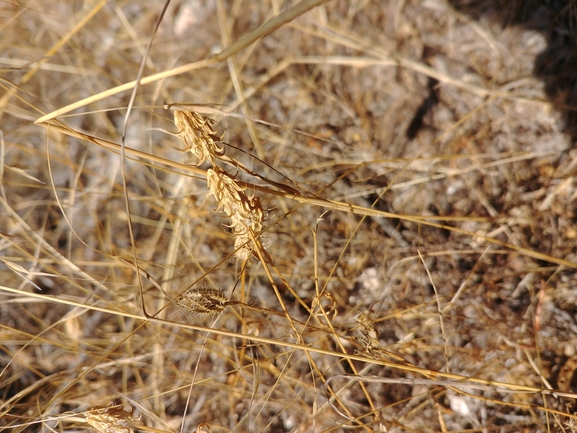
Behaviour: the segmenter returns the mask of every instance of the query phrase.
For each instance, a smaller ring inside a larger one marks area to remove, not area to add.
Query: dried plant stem
[[[434,223],[433,221],[460,222],[492,222],[498,224],[503,224],[509,222],[511,218],[497,218],[469,216],[464,217],[438,216],[431,215],[427,216],[399,214],[354,205],[343,202],[278,190],[264,186],[238,181],[238,185],[271,195],[282,197],[305,204],[352,213],[358,215],[365,215],[375,217],[395,218],[452,231],[475,238],[479,238],[489,243],[495,244],[520,253],[526,256],[552,263],[565,266],[572,269],[577,269],[577,263],[499,240],[490,236],[461,229],[457,227]],[[138,150],[126,147],[128,158],[141,158],[163,164],[168,167],[177,168],[186,173],[191,173],[202,176],[206,176],[206,170],[173,161]],[[120,146],[114,142],[76,131],[69,127],[62,125],[49,125],[50,129],[91,142],[114,152],[120,153]],[[447,177],[443,174],[438,176]],[[147,164],[144,160],[140,162]]]
[[[34,66],[21,78],[19,84],[21,86],[27,83],[36,73],[40,69],[40,65],[48,60],[56,53],[76,34],[83,29],[87,22],[91,20],[107,3],[107,0],[100,0],[93,8],[87,11],[83,18],[78,21],[74,26],[53,45],[39,61],[35,62]],[[5,108],[14,94],[13,92],[6,92],[0,100],[0,122],[5,111]],[[16,86],[12,86],[12,90],[16,90]]]
[[[286,313],[260,306],[253,303],[248,303],[233,299],[228,296],[220,289],[199,287],[193,287],[175,299],[175,303],[186,311],[199,316],[215,316],[221,313],[228,307],[237,307],[242,309],[255,311],[261,313],[269,314],[281,317],[286,318]],[[313,331],[330,332],[330,328],[313,326],[308,323],[291,318],[296,323],[304,326]],[[336,333],[333,328],[334,335],[338,335]]]
[[[396,363],[380,359],[371,359],[361,355],[333,351],[314,346],[287,341],[239,333],[220,329],[150,317],[118,310],[100,307],[53,296],[24,291],[6,286],[0,286],[0,290],[10,293],[14,293],[28,297],[58,304],[77,306],[93,311],[98,311],[116,316],[135,319],[147,324],[147,322],[175,326],[185,329],[218,335],[233,337],[244,340],[276,346],[280,345],[290,348],[332,356],[343,359],[349,359],[393,368],[439,378],[454,380],[464,384],[468,383],[486,385],[518,392],[537,393],[545,395],[554,395],[573,399],[577,399],[577,393],[543,389],[531,386],[515,384],[440,372],[429,370],[414,366],[400,365]]]
[[[273,32],[284,24],[292,20],[313,8],[327,1],[328,0],[303,0],[286,10],[249,33],[238,40],[230,46],[213,56],[205,59],[145,77],[140,80],[140,85],[146,85],[163,79],[206,67],[216,64],[224,60],[250,45],[259,39]],[[69,112],[118,93],[133,89],[138,82],[135,80],[81,100],[45,115],[35,121],[36,124],[42,124]]]
[[[221,313],[227,307],[239,307],[246,309],[278,315],[284,317],[284,314],[274,310],[232,299],[219,289],[211,288],[194,287],[188,290],[175,300],[176,304],[190,312],[200,315],[216,315]]]
[[[502,393],[519,392],[510,389],[498,387],[494,385],[474,383],[470,381],[461,381],[449,379],[405,378],[390,378],[379,376],[364,376],[343,374],[331,376],[325,385],[327,390],[333,381],[340,378],[355,382],[382,383],[416,385],[445,386],[451,389],[468,388],[493,392],[504,392]],[[492,399],[485,399],[492,402],[503,405],[509,405],[517,407],[521,406],[527,409],[539,409],[545,412],[572,418],[577,419],[577,415],[571,414],[545,407],[541,407],[531,404],[523,404],[518,402],[512,403],[504,401]],[[350,418],[347,414],[342,413],[331,401],[329,397],[329,403],[335,411],[345,418]],[[484,399],[486,398],[459,390],[459,394],[464,394],[477,399]]]

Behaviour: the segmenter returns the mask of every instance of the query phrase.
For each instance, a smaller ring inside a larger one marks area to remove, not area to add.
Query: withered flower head
[[[213,127],[216,122],[212,119],[201,115],[195,112],[180,110],[174,110],[174,122],[180,131],[176,134],[181,137],[185,144],[184,151],[189,151],[199,159],[197,165],[204,163],[207,159],[214,164],[214,159],[218,156],[224,155],[224,147],[219,147],[217,143],[222,143],[222,137]]]
[[[212,169],[207,170],[207,183],[210,190],[218,202],[217,210],[223,210],[231,220],[230,226],[236,238],[235,243],[237,250],[237,256],[245,261],[252,253],[250,230],[256,237],[262,230],[262,223],[264,216],[263,210],[259,197],[249,197],[245,192],[246,188],[239,186],[235,178],[215,165]]]

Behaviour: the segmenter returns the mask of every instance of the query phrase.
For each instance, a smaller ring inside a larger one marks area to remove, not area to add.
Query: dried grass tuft
[[[160,432],[196,431],[493,431],[577,431],[575,409],[577,272],[576,240],[577,154],[566,109],[575,102],[575,57],[566,5],[576,6],[577,0],[520,2],[505,15],[500,7],[511,2],[422,0],[381,2],[332,0],[311,11],[321,0],[277,2],[172,1],[152,46],[128,122],[122,171],[119,145],[126,104],[160,7],[157,2],[53,1],[3,3],[0,118],[0,430],[13,432],[98,430],[105,433]],[[227,259],[233,240],[219,226],[215,206],[225,217],[240,259],[261,258],[250,266]],[[129,400],[143,417],[138,422],[125,410],[104,407],[111,398]],[[155,105],[161,100],[199,102],[194,111],[177,110],[166,120],[167,107],[192,107],[186,104]],[[274,224],[266,222],[262,203],[275,209]],[[225,143],[220,126],[224,121],[233,146]],[[173,301],[176,287],[195,287]],[[191,152],[191,166],[175,148]],[[266,253],[259,242],[266,230],[268,240]],[[176,129],[177,137],[155,132]],[[228,47],[214,56],[215,46]]]

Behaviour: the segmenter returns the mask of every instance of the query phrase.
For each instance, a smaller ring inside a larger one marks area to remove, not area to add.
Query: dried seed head
[[[234,243],[237,258],[244,262],[248,260],[252,255],[253,250],[251,247],[250,238],[247,232],[243,234],[236,236],[235,241],[235,245]]]
[[[217,210],[222,210],[230,217],[236,216],[243,208],[242,202],[244,197],[247,197],[244,193],[245,188],[238,185],[235,178],[217,166],[215,166],[207,170],[207,184],[209,189],[217,201],[218,205]]]
[[[374,325],[375,323],[367,314],[362,313],[357,316],[356,320],[360,325],[359,334],[356,340],[364,346],[364,355],[372,359],[391,360],[398,362],[404,365],[412,365],[401,356],[384,348],[379,340],[378,333]]]
[[[235,243],[238,257],[245,260],[249,258],[252,252],[249,229],[256,237],[262,230],[262,222],[264,218],[264,213],[259,197],[250,197],[245,192],[246,188],[241,187],[236,181],[237,180],[219,167],[215,166],[207,171],[207,183],[210,190],[218,202],[217,210],[222,210],[231,220],[231,227],[236,238]]]
[[[174,122],[179,130],[178,134],[187,146],[182,150],[189,151],[199,159],[197,165],[201,165],[207,159],[214,164],[214,159],[218,156],[224,155],[224,147],[220,147],[216,144],[222,142],[222,136],[212,128],[216,122],[212,119],[201,115],[195,112],[179,110],[174,110]]]
[[[200,288],[196,287],[188,290],[182,296],[175,300],[176,304],[190,312],[201,315],[216,315],[221,313],[227,305],[232,303],[222,290],[211,288]]]
[[[86,417],[86,422],[101,433],[134,433],[133,427],[135,420],[130,413],[121,408],[115,407],[101,407],[97,406],[90,409]]]
[[[368,315],[364,313],[362,313],[357,316],[355,320],[361,325],[359,331],[360,334],[358,339],[365,348],[367,352],[375,348],[380,347],[381,343],[379,342],[377,330],[374,326],[374,322],[370,319]]]

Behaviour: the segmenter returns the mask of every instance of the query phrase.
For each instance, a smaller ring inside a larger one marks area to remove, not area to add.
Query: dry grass
[[[572,2],[531,2],[531,8],[512,8],[488,1],[407,0],[299,3],[173,0],[156,33],[122,143],[122,132],[131,92],[161,7],[154,2],[52,1],[2,3],[0,194],[0,426],[8,431],[197,432],[332,431],[447,432],[577,431],[574,398],[577,357],[576,153],[574,145],[574,49],[568,42]],[[275,16],[270,26],[251,31]]]

